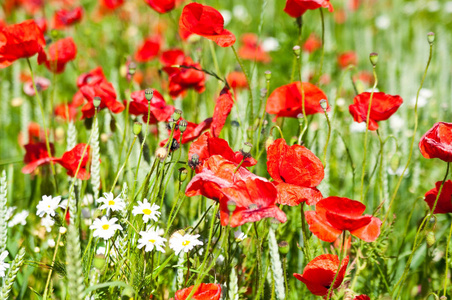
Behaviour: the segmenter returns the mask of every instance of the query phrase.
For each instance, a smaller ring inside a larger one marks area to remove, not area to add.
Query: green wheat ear
[[[6,218],[7,206],[6,208],[7,200],[7,182],[6,173],[4,169],[0,178],[0,233],[0,253],[1,253],[6,249],[7,235],[7,222]]]
[[[94,194],[94,198],[96,202],[99,197],[100,177],[100,158],[99,135],[99,131],[98,120],[96,117],[93,127],[93,136],[91,142],[92,151],[91,170],[91,182]]]
[[[4,279],[4,283],[2,288],[0,292],[0,300],[6,300],[9,298],[9,294],[17,274],[24,261],[25,249],[26,248],[21,248],[15,258],[11,265],[11,266],[5,278]]]
[[[275,283],[275,287],[277,298],[280,300],[286,299],[285,298],[284,275],[283,274],[282,266],[279,254],[279,249],[278,245],[273,228],[270,228],[268,236],[269,247],[270,253],[270,258],[271,268],[273,272],[273,276]]]

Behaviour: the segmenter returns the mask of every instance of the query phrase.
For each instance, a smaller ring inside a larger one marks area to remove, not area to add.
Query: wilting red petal
[[[219,136],[228,116],[230,113],[234,104],[234,101],[230,92],[229,89],[225,87],[221,92],[219,97],[216,103],[213,115],[213,121],[211,127],[211,129],[213,136],[217,137]]]
[[[312,10],[317,9],[322,7],[327,8],[331,13],[333,10],[333,8],[329,0],[287,0],[286,5],[284,11],[292,17],[296,18],[300,17],[308,10]]]
[[[163,14],[164,13],[168,12],[174,9],[176,4],[176,0],[145,0],[146,3],[153,9],[159,13]]]
[[[72,38],[73,37],[67,37],[56,42],[50,45],[49,50],[48,56],[44,51],[39,54],[38,59],[39,64],[45,63],[47,68],[51,71],[56,73],[60,73],[64,71],[66,64],[70,61],[74,60],[77,54],[77,48]]]
[[[452,162],[452,123],[438,122],[428,131],[424,134],[419,143],[419,148],[421,153],[424,157],[429,159],[434,158],[438,158],[446,162]]]
[[[233,45],[236,40],[234,34],[224,28],[224,20],[222,15],[214,8],[197,3],[190,3],[184,7],[179,23],[180,30],[183,32],[182,37],[186,39],[188,33],[200,35],[215,42],[222,47],[228,47]]]
[[[146,39],[138,49],[135,54],[135,60],[138,62],[145,62],[149,61],[158,56],[160,50],[161,44],[161,38],[158,36],[154,36]]]
[[[55,162],[58,163],[66,169],[69,176],[74,177],[77,171],[79,165],[80,163],[80,168],[77,174],[77,178],[82,180],[86,180],[90,178],[89,172],[86,168],[89,160],[90,154],[90,146],[85,144],[79,144],[69,151],[66,151],[60,159],[56,159]]]
[[[54,26],[56,29],[60,29],[74,24],[78,22],[82,19],[83,13],[83,9],[81,6],[77,7],[72,10],[61,9],[55,12],[54,17]]]
[[[191,299],[198,300],[219,300],[221,296],[221,285],[219,284],[209,284],[201,283],[196,290],[196,292],[192,295]],[[175,300],[185,300],[190,294],[195,286],[190,286],[190,287],[180,290],[177,291],[175,295]]]
[[[452,181],[449,180],[445,182],[440,195],[438,199],[436,207],[434,211],[435,214],[448,213],[452,213]],[[436,182],[436,187],[427,192],[424,199],[427,203],[431,210],[432,209],[438,195],[438,193],[442,183],[442,181],[438,181],[440,182]]]

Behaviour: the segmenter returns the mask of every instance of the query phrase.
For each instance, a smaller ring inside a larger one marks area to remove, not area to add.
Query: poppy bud
[[[136,64],[134,62],[130,62],[128,66],[128,73],[131,77],[132,76],[136,73]]]
[[[139,135],[141,132],[142,128],[142,124],[139,122],[135,122],[133,126],[133,131],[134,135]]]
[[[236,210],[236,206],[237,206],[235,201],[231,200],[230,199],[227,203],[227,207],[230,213],[232,213]]]
[[[94,107],[97,108],[100,106],[101,102],[101,97],[96,96],[95,98],[94,96],[93,103]]]
[[[183,167],[179,169],[179,180],[180,182],[184,182],[186,180],[188,173],[187,169]]]
[[[265,71],[264,75],[265,73],[265,76],[266,80],[269,81],[270,80],[272,75],[271,71],[267,70],[268,71]]]
[[[426,235],[426,239],[427,245],[428,247],[432,247],[435,244],[436,240],[434,233],[431,231],[429,231]]]
[[[301,113],[300,112],[297,116],[298,122],[299,120],[299,125],[302,126],[304,121],[304,115]]]
[[[167,158],[168,154],[168,149],[164,147],[159,147],[158,149],[157,147],[156,154],[155,152],[157,159],[158,157],[161,161],[162,162]]]
[[[245,142],[243,147],[242,150],[245,153],[250,153],[253,146],[251,143]]]
[[[429,44],[432,44],[434,42],[435,38],[435,33],[431,32],[430,31],[427,35],[427,37]]]
[[[279,247],[279,251],[283,256],[287,255],[290,249],[290,248],[289,244],[285,241],[281,241],[278,245]]]
[[[149,102],[153,99],[153,95],[154,91],[152,89],[148,88],[145,91],[145,97],[148,102]]]
[[[272,230],[277,230],[279,225],[281,222],[280,223],[277,219],[273,218],[272,218],[270,222],[271,226],[274,229]]]
[[[326,112],[327,108],[327,101],[324,99],[323,99],[319,101],[320,105],[324,112]]]
[[[294,53],[297,57],[298,58],[300,56],[301,52],[301,47],[297,45],[293,47],[293,51]]]
[[[179,129],[181,133],[184,133],[187,128],[188,124],[186,120],[181,120],[179,123]]]
[[[378,62],[378,54],[374,52],[369,55],[369,56],[371,64],[375,67]]]
[[[274,138],[271,136],[269,136],[266,141],[265,144],[266,150],[268,150],[269,146],[274,142]]]
[[[447,300],[447,297],[446,296],[442,296],[441,295],[440,300]]]
[[[60,34],[58,30],[54,29],[52,29],[50,33],[50,36],[52,40],[55,40],[59,38]]]
[[[182,111],[178,109],[176,109],[172,115],[172,119],[175,121],[178,121],[180,118],[182,114]]]

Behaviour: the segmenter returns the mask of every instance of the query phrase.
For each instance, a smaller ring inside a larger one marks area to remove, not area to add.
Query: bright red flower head
[[[174,9],[176,5],[176,0],[145,0],[145,1],[150,7],[156,11],[161,14],[168,12]]]
[[[434,158],[438,158],[446,162],[452,162],[452,123],[438,122],[428,131],[424,134],[419,143],[419,148],[421,153],[424,157],[429,159]]]
[[[400,96],[396,95],[395,96],[383,93],[384,92],[376,92],[373,94],[369,121],[369,130],[373,131],[378,129],[378,124],[377,122],[386,120],[396,112],[403,102],[403,100]],[[367,118],[368,110],[371,94],[370,92],[365,92],[358,95],[354,98],[354,104],[349,106],[349,110],[355,121],[359,123],[366,122]]]
[[[229,85],[234,91],[237,89],[247,89],[248,87],[248,85],[246,77],[244,73],[239,71],[234,71],[230,73],[229,73],[227,77],[227,81]]]
[[[286,205],[295,206],[305,201],[309,205],[313,205],[323,198],[322,193],[314,187],[320,184],[324,177],[324,169],[322,163],[319,158],[304,146],[298,145],[288,146],[283,138],[281,138],[272,143],[267,150],[267,169],[274,182],[278,191],[278,203]]]
[[[89,84],[89,83],[98,79],[102,79],[107,80],[105,76],[101,67],[97,67],[89,72],[81,74],[77,79],[77,87],[80,88],[85,85]],[[73,97],[72,104],[75,108],[84,104],[84,97],[80,90],[75,93]]]
[[[37,25],[44,34],[47,30],[47,20],[43,17],[41,18],[36,18],[34,19]]]
[[[42,51],[42,47],[45,46],[45,40],[42,32],[35,22],[34,20],[28,20],[21,23],[8,26],[1,29],[0,34],[0,68],[4,68],[9,66],[17,59],[30,57]]]
[[[371,300],[369,296],[365,295],[361,295],[357,296],[354,298],[352,299],[355,300]]]
[[[80,5],[79,7],[77,7],[72,10],[61,9],[55,12],[54,17],[54,27],[57,29],[61,29],[75,24],[81,21],[83,14],[83,9]]]
[[[83,118],[92,118],[95,113],[95,108],[93,103],[94,97],[100,97],[101,99],[100,109],[107,107],[111,112],[115,113],[119,113],[123,111],[125,107],[121,102],[117,101],[117,96],[113,85],[101,77],[97,77],[91,81],[87,84],[81,87],[80,90],[83,95],[88,102],[82,108]]]
[[[45,133],[43,129],[42,130],[39,124],[34,122],[30,122],[28,125],[28,141],[25,141],[23,136],[20,132],[18,136],[18,144],[25,147],[25,143],[31,144],[35,144],[43,142],[45,142]]]
[[[197,34],[213,41],[221,47],[227,47],[231,46],[235,43],[236,39],[234,34],[224,28],[224,20],[222,15],[214,8],[197,3],[190,3],[184,7],[182,14],[179,21],[179,26],[182,38],[186,38],[192,34]]]
[[[72,104],[62,104],[55,106],[55,116],[61,117],[64,120],[71,120],[71,121],[75,120],[77,114],[77,110],[75,106]]]
[[[349,51],[343,53],[338,56],[338,62],[339,66],[343,69],[347,68],[349,65],[353,65],[356,66],[358,62],[358,59],[356,53],[353,51]]]
[[[332,196],[319,201],[316,205],[316,211],[309,211],[305,212],[306,221],[309,225],[310,231],[320,239],[326,242],[334,242],[343,231],[348,231],[353,235],[367,242],[371,242],[376,240],[380,233],[381,220],[370,215],[362,215],[366,208],[361,202],[339,197]]]
[[[54,148],[53,144],[50,144],[50,148],[52,157],[49,157],[49,154],[47,150],[46,143],[44,142],[40,142],[38,143],[28,144],[24,146],[26,151],[24,159],[24,163],[26,164],[22,169],[22,173],[27,174],[31,173],[38,167],[42,165],[48,164],[55,159],[53,158],[54,152]]]
[[[183,64],[185,57],[183,50],[177,48],[164,51],[161,55],[160,60],[162,64],[166,67],[169,67],[173,65],[179,65]]]
[[[266,109],[267,113],[276,115],[276,117],[292,117],[296,118],[298,115],[303,113],[302,106],[303,99],[302,94],[302,87],[303,85],[305,109],[306,115],[311,115],[317,113],[323,113],[323,110],[320,105],[320,100],[324,99],[327,100],[327,97],[323,91],[313,84],[304,81],[302,86],[300,82],[295,82],[290,84],[282,86],[274,90],[268,99]]]
[[[209,284],[201,283],[196,290],[196,292],[192,295],[191,299],[196,300],[219,300],[221,296],[221,285],[219,284]],[[190,286],[190,287],[180,290],[177,291],[175,295],[175,300],[185,300],[190,294],[195,286]]]
[[[300,17],[308,10],[314,10],[322,7],[327,8],[331,12],[333,11],[333,7],[329,1],[330,0],[287,0],[286,5],[284,9],[284,11],[292,17],[296,18]]]
[[[307,52],[311,53],[321,48],[322,44],[321,40],[314,34],[312,32],[306,41],[303,46],[303,50]]]
[[[132,100],[129,104],[129,113],[137,116],[142,115],[145,123],[147,123],[147,118],[149,110],[149,104],[150,106],[150,117],[149,124],[155,124],[158,122],[166,121],[170,118],[173,113],[175,109],[172,105],[167,105],[163,97],[157,90],[153,89],[153,97],[149,103],[145,96],[145,90],[133,92],[131,95]],[[126,105],[126,101],[124,101],[124,105]]]
[[[39,64],[45,63],[47,68],[51,71],[56,73],[60,73],[64,71],[66,64],[70,61],[74,60],[77,54],[77,48],[72,38],[73,37],[67,37],[56,42],[50,45],[48,55],[43,51],[39,54],[38,59]]]
[[[435,209],[434,214],[443,214],[452,212],[452,181],[448,179],[444,184]],[[440,182],[436,182],[436,187],[427,192],[424,199],[428,206],[432,209],[438,195],[439,190],[442,183],[442,181],[438,181]]]
[[[339,272],[335,280],[334,280],[339,267],[340,261],[337,255],[324,254],[315,258],[307,264],[303,271],[303,274],[299,274],[295,273],[293,274],[295,278],[303,282],[311,293],[318,296],[327,296],[330,288],[334,281],[333,289],[337,289],[341,285],[345,275],[346,270],[349,260],[347,255],[342,261]]]
[[[188,157],[190,162],[194,154],[198,155],[199,165],[193,166],[195,169],[195,171],[200,171],[205,160],[214,155],[220,155],[227,160],[239,164],[243,160],[242,166],[247,167],[255,165],[257,162],[254,158],[250,157],[244,157],[243,153],[239,151],[234,152],[230,147],[227,141],[223,139],[216,137],[212,136],[211,132],[205,132],[194,142],[190,146]]]
[[[258,42],[258,36],[252,33],[248,33],[243,35],[241,39],[243,44],[239,49],[238,52],[239,55],[242,59],[256,61],[258,62],[267,63],[271,61],[271,57],[263,50],[262,46]]]
[[[124,0],[100,0],[101,5],[106,8],[112,10],[113,10],[119,7],[124,4]]]
[[[90,174],[87,168],[88,163],[90,156],[90,146],[85,144],[79,144],[69,151],[66,151],[61,158],[55,160],[56,163],[58,163],[66,169],[69,176],[74,177],[77,171],[80,161],[82,161],[80,168],[78,172],[77,178],[82,180],[86,180],[90,178]]]
[[[138,49],[135,54],[135,60],[138,62],[145,62],[149,61],[158,56],[160,50],[161,44],[161,37],[159,36],[152,36],[154,37],[149,37],[145,39],[141,46]]]
[[[225,124],[227,118],[231,111],[234,104],[234,101],[230,92],[228,88],[224,87],[220,93],[220,95],[217,99],[213,115],[213,121],[211,127],[211,131],[213,135],[217,137],[220,135],[221,131]]]
[[[182,143],[180,144],[185,144],[198,138],[203,132],[211,127],[212,122],[212,118],[208,118],[198,124],[191,122],[187,122],[187,127],[181,138],[181,133],[179,129],[175,129],[173,136],[174,139],[180,142]],[[164,139],[166,140],[160,142],[161,147],[167,143],[168,139]],[[178,126],[180,122],[180,121],[184,119],[182,117],[177,123]],[[169,129],[168,134],[172,133]]]
[[[213,155],[204,162],[201,172],[194,176],[188,185],[186,191],[187,196],[201,195],[219,201],[220,207],[221,224],[224,226],[229,225],[233,227],[237,227],[249,222],[256,222],[264,218],[272,217],[284,223],[287,219],[286,215],[276,206],[277,192],[273,184],[266,179],[255,175],[242,166],[237,169],[238,164],[230,161],[219,155]],[[232,200],[236,205],[235,211],[230,215],[227,203]]]

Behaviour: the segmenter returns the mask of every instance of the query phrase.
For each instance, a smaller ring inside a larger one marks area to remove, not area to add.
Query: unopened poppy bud
[[[279,251],[283,256],[287,255],[290,249],[290,248],[289,244],[285,241],[281,241],[278,245],[279,247]]]
[[[429,44],[432,44],[435,40],[435,33],[431,32],[430,31],[427,35],[427,37]]]
[[[375,67],[377,65],[378,61],[378,54],[374,52],[369,55],[369,56],[371,64]]]
[[[113,132],[115,132],[117,127],[116,124],[116,122],[114,118],[113,117],[110,121],[110,130]]]
[[[266,149],[268,152],[268,149],[273,142],[274,142],[274,138],[271,136],[269,136],[266,141],[265,144]]]
[[[183,167],[179,169],[179,180],[180,182],[184,182],[186,179],[188,174],[188,170],[185,168]]]
[[[141,132],[142,128],[142,124],[139,122],[135,122],[133,126],[133,131],[134,135],[139,135]]]
[[[319,101],[320,105],[324,112],[326,112],[327,108],[328,104],[327,106],[327,101],[324,99],[323,99]]]
[[[280,225],[280,223],[277,219],[273,218],[272,218],[270,222],[270,224],[273,229],[273,230],[277,230],[279,225]]]
[[[426,235],[426,239],[427,245],[428,247],[432,247],[435,244],[436,240],[434,233],[431,231],[429,231]]]
[[[271,79],[272,75],[271,71],[267,70],[266,72],[265,70],[265,74],[264,72],[266,80],[269,81]]]
[[[149,103],[153,98],[154,91],[152,89],[148,88],[145,91],[145,98]]]
[[[301,53],[301,47],[297,45],[293,47],[293,51],[296,56],[299,57]]]
[[[101,102],[101,97],[96,96],[95,98],[94,96],[93,103],[94,107],[97,108],[100,106]]]
[[[168,154],[168,149],[164,147],[159,147],[158,149],[157,147],[156,154],[155,152],[157,158],[159,158],[162,162],[167,158]]]
[[[172,115],[172,119],[175,121],[178,121],[180,118],[182,114],[182,111],[178,109],[176,109]]]
[[[136,64],[134,62],[130,62],[128,66],[128,73],[131,77],[132,76],[136,73]]]
[[[59,31],[55,29],[52,29],[50,33],[50,35],[51,39],[55,40],[58,39],[58,38],[60,35]]]
[[[188,124],[186,120],[181,120],[179,123],[179,129],[181,133],[184,133],[186,131]]]
[[[227,203],[227,207],[230,213],[233,213],[236,209],[237,206],[235,201],[231,200],[230,199]]]
[[[250,153],[253,146],[251,143],[245,142],[243,147],[242,150],[245,153]]]

